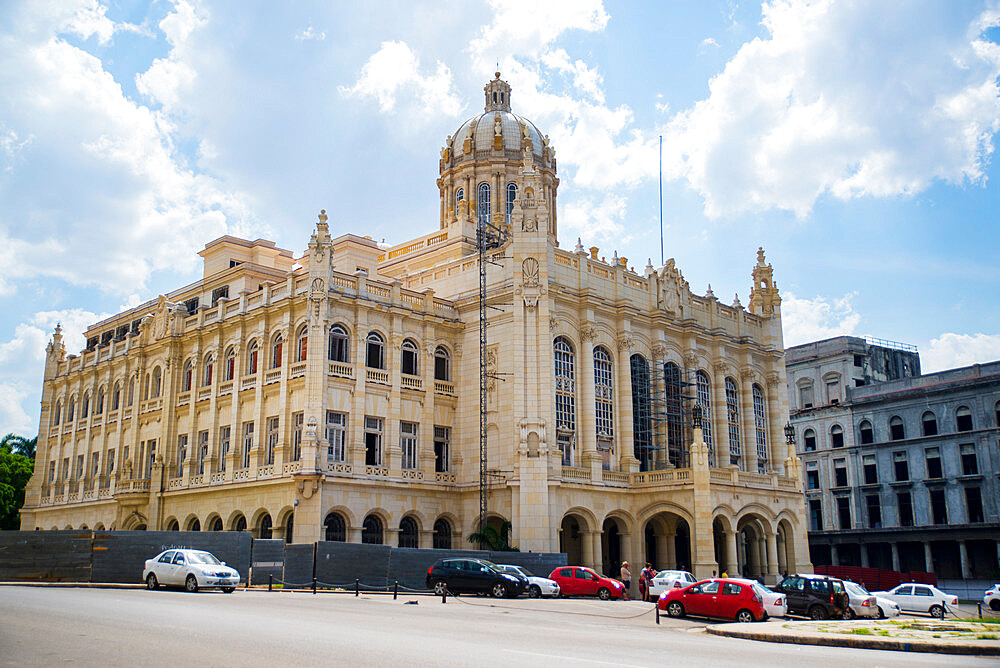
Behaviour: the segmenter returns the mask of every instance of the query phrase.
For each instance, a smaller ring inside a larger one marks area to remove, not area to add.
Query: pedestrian
[[[728,572],[724,570],[721,575],[722,578],[728,578]]]
[[[620,571],[621,580],[624,586],[623,597],[624,600],[629,600],[629,591],[631,583],[631,574],[628,565],[628,561],[623,561]]]
[[[652,568],[651,563],[647,562],[640,573],[639,584],[641,600],[646,603],[649,599],[648,593],[651,581],[655,574],[655,572]]]

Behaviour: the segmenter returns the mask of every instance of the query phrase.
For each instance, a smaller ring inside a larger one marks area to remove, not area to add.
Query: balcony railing
[[[328,363],[328,374],[332,376],[344,378],[354,378],[354,369],[352,365],[345,363],[332,361]]]
[[[298,362],[300,363],[293,364],[290,369],[290,379],[298,378],[306,375],[307,362]]]
[[[371,383],[386,385],[390,385],[390,374],[386,371],[374,369],[366,369],[367,375],[367,381]]]
[[[401,375],[401,387],[414,390],[422,390],[422,379],[417,376]]]
[[[455,386],[453,382],[436,380],[434,382],[435,393],[440,394],[454,396],[455,394]]]

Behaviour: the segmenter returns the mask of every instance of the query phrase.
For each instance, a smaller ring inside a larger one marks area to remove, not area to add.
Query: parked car
[[[710,579],[682,588],[669,589],[661,594],[657,602],[657,607],[672,617],[682,617],[689,615],[728,619],[744,623],[764,620],[767,615],[762,597],[756,593],[753,584],[741,580],[731,579]]]
[[[148,589],[155,590],[161,585],[182,586],[189,592],[195,592],[202,588],[219,588],[226,593],[232,593],[240,583],[240,574],[207,551],[187,549],[170,549],[162,552],[151,559],[145,561],[143,578]]]
[[[652,580],[649,590],[650,597],[657,597],[665,591],[675,588],[683,588],[698,581],[689,571],[675,570],[664,570],[656,573]]]
[[[913,612],[929,614],[933,617],[942,618],[949,606],[958,606],[958,597],[943,592],[931,585],[914,583],[902,584],[887,592],[875,592],[875,595],[896,602],[903,612]]]
[[[817,620],[823,620],[831,617],[842,618],[849,614],[849,598],[842,580],[822,575],[804,574],[795,574],[787,577],[773,588],[774,591],[785,595],[789,614],[804,616]]]
[[[848,618],[874,618],[878,617],[878,609],[876,598],[859,585],[853,582],[844,580],[843,583],[849,597],[849,607],[847,611]]]
[[[436,561],[428,570],[426,578],[426,586],[440,596],[445,590],[454,595],[462,593],[487,593],[498,598],[518,596],[526,590],[528,582],[524,576],[501,572],[497,566],[489,561],[478,559],[444,559]]]
[[[527,569],[521,566],[501,564],[497,565],[497,569],[504,573],[509,573],[522,576],[526,578],[528,582],[527,592],[529,597],[536,598],[544,596],[549,597],[559,597],[561,589],[559,585],[552,579],[537,576]]]
[[[589,568],[576,566],[559,567],[551,572],[549,578],[557,583],[560,588],[561,596],[596,596],[602,600],[624,597],[624,586],[620,581],[604,577]]]
[[[1000,611],[1000,584],[996,584],[984,593],[983,603],[988,606],[991,610]]]
[[[734,581],[748,584],[752,586],[756,594],[761,597],[764,605],[764,609],[767,617],[784,617],[787,613],[787,608],[786,597],[782,594],[769,590],[758,582],[754,580],[739,578],[733,578]]]

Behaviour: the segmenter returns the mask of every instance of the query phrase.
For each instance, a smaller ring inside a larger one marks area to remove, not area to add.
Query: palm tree
[[[469,541],[478,545],[480,549],[484,550],[499,551],[519,551],[510,545],[510,535],[512,528],[512,524],[508,521],[504,521],[501,525],[499,531],[493,527],[488,525],[482,528],[480,531],[471,533],[468,537]]]
[[[0,451],[10,452],[20,454],[30,459],[34,459],[36,453],[37,441],[37,436],[30,439],[24,437],[13,433],[7,433],[0,441]]]

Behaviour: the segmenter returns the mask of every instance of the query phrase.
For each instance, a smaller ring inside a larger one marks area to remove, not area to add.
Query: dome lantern
[[[500,79],[500,72],[495,72],[495,78],[484,87],[485,95],[485,112],[499,111],[511,112],[510,99],[511,86]]]

